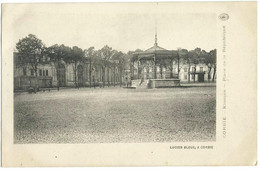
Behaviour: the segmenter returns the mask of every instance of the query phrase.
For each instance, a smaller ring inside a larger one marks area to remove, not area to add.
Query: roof
[[[167,51],[169,51],[165,49],[161,47],[156,44],[154,44],[154,46],[146,50],[145,51],[145,52],[149,52],[162,51],[162,50],[165,51],[166,50]]]
[[[155,43],[154,46],[142,52],[137,52],[133,53],[133,58],[134,60],[138,58],[144,58],[142,59],[148,58],[146,59],[151,58],[153,58],[156,54],[156,58],[162,58],[160,59],[166,58],[173,57],[177,55],[177,51],[175,50],[168,50],[157,45],[157,43]]]
[[[133,53],[132,61],[141,59],[156,59],[154,58],[161,59],[165,59],[172,58],[178,56],[178,52],[175,50],[168,50],[163,48],[159,46],[158,47],[157,38],[157,32],[155,35],[155,41],[154,46],[153,46],[142,52],[137,52]]]

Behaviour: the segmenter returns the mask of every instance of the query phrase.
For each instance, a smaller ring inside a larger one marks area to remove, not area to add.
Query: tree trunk
[[[213,83],[214,81],[216,72],[216,68],[214,68],[213,76],[212,81]]]
[[[109,67],[107,67],[107,75],[108,87],[110,86],[109,73]]]
[[[139,60],[137,60],[137,79],[139,79]]]
[[[134,78],[134,64],[136,63],[133,61],[133,65],[132,65],[132,76]],[[121,75],[121,79],[122,79],[122,75]],[[122,80],[122,81],[124,81]],[[121,69],[122,69],[122,68]],[[138,70],[138,69],[137,69]],[[121,70],[122,71],[122,70]],[[124,72],[125,73],[125,72]]]
[[[77,69],[76,65],[77,63],[75,61],[74,70],[74,80],[75,88],[77,88]]]
[[[91,89],[91,85],[92,71],[92,64],[90,59],[90,62],[89,73],[89,77],[90,87]]]
[[[103,85],[103,89],[105,86],[105,67],[102,66],[102,77]]]
[[[188,71],[188,83],[190,83],[190,66],[189,64]]]
[[[196,69],[196,65],[195,63],[195,68],[193,73],[195,73],[193,75],[195,76],[193,77],[194,79],[193,78],[195,84],[195,77]]]
[[[173,78],[173,59],[171,59],[170,64],[170,78]]]
[[[209,67],[208,68],[208,82],[210,82],[211,77],[210,72],[211,74],[211,69],[213,68]]]
[[[36,90],[39,91],[39,82],[38,77],[37,66],[36,64],[34,68],[35,68],[34,72],[35,70],[36,82]]]
[[[160,67],[160,72],[161,76],[161,80],[163,76],[162,77],[163,72],[162,74],[163,70],[162,72],[163,69],[161,65]]]
[[[179,58],[180,58],[178,53],[178,69],[177,67],[178,71],[178,80],[179,78],[180,69]]]
[[[114,88],[115,86],[115,65],[114,67]]]
[[[120,88],[122,85],[122,68],[120,68]]]
[[[55,66],[57,77],[57,87],[59,91],[60,82],[59,84],[60,77],[59,72],[59,68],[58,64],[54,64],[57,66]]]

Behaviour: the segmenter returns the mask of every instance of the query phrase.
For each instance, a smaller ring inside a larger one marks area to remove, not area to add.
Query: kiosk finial
[[[158,45],[157,40],[157,19],[155,22],[155,44],[153,45],[157,46]]]

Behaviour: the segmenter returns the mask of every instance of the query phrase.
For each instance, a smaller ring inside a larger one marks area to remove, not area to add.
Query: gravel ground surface
[[[134,142],[163,142],[186,141],[215,141],[216,137],[216,87],[210,87],[173,88],[161,89],[126,89],[115,87],[101,89],[97,88],[68,89],[59,91],[41,92],[34,94],[23,93],[14,95],[14,143],[100,143],[123,142],[131,143]]]

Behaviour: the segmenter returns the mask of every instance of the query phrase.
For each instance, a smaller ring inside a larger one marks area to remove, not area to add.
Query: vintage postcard
[[[256,47],[257,35],[257,11],[256,2],[185,2],[159,3],[151,2],[149,3],[84,3],[2,4],[2,165],[6,167],[51,166],[163,166],[186,165],[257,165],[257,51]]]

